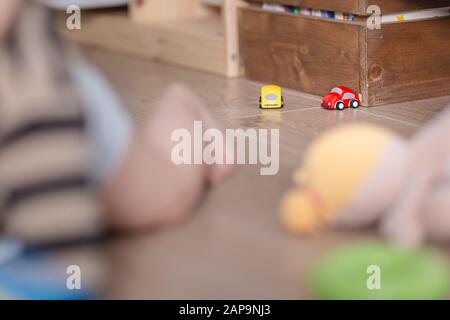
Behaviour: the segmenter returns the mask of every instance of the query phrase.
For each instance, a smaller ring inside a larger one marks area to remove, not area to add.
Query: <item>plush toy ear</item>
[[[424,242],[426,237],[425,230],[421,214],[424,197],[430,186],[430,176],[429,171],[421,171],[413,174],[411,180],[408,184],[406,189],[399,199],[395,203],[393,207],[381,224],[381,232],[390,240],[396,244],[407,247],[415,247],[420,245]]]
[[[444,169],[448,164],[450,157],[450,146],[448,142],[450,135],[450,107],[449,107],[439,114],[429,123],[424,128],[414,135],[411,141],[411,145],[413,156],[414,169],[418,169],[426,167],[429,169],[434,177],[442,175]]]
[[[450,149],[448,146],[448,137],[450,137],[450,108],[447,108],[444,112],[440,114],[423,129],[414,136],[411,142],[411,159],[409,169],[411,180],[408,182],[407,187],[403,194],[397,201],[381,226],[382,232],[395,242],[401,245],[412,246],[420,245],[425,239],[425,233],[424,218],[420,214],[427,214],[424,211],[424,203],[429,192],[442,175],[445,166],[447,165],[450,158]]]
[[[307,234],[317,232],[325,226],[327,222],[324,217],[322,205],[317,195],[310,190],[302,190],[296,189],[288,192],[285,196],[281,203],[282,221],[285,227],[292,232],[299,234]]]
[[[432,191],[428,194],[424,207],[424,224],[429,237],[430,238],[437,241],[450,241],[450,176],[434,187]]]

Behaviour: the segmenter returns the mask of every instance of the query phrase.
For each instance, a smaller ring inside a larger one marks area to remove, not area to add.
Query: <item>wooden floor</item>
[[[152,109],[153,104],[163,88],[174,81],[185,83],[205,99],[212,113],[228,128],[280,128],[280,172],[274,176],[259,176],[259,167],[247,166],[239,167],[236,173],[223,184],[211,191],[189,221],[172,229],[113,239],[104,244],[83,249],[76,253],[67,252],[68,260],[83,256],[90,276],[102,278],[104,295],[108,298],[193,299],[296,299],[311,298],[307,284],[309,270],[321,256],[340,245],[376,237],[374,231],[346,232],[331,232],[315,237],[295,237],[285,232],[280,224],[278,206],[283,193],[291,186],[292,172],[300,162],[303,151],[313,138],[325,130],[341,123],[355,121],[365,121],[387,127],[404,136],[409,136],[450,102],[450,96],[408,103],[340,112],[328,111],[319,108],[320,98],[292,91],[285,91],[285,109],[281,111],[261,111],[258,106],[260,84],[242,79],[227,80],[219,77],[190,70],[89,49],[86,53],[108,77],[137,122]],[[450,253],[449,246],[442,251]]]

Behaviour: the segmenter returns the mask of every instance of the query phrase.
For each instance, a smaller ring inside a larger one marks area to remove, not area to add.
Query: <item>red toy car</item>
[[[322,101],[322,107],[333,110],[333,109],[342,110],[350,107],[356,109],[361,105],[361,98],[359,94],[357,94],[352,90],[343,86],[339,86],[332,89],[329,94],[324,97]]]

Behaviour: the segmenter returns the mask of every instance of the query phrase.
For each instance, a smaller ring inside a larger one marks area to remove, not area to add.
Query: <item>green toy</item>
[[[324,299],[401,299],[444,299],[449,297],[449,267],[439,254],[430,249],[404,249],[380,242],[367,243],[349,246],[336,250],[324,258],[313,271],[311,281],[311,288],[315,298]]]

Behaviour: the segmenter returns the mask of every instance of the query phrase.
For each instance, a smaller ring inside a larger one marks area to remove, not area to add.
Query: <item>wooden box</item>
[[[345,21],[293,14],[264,11],[259,7],[251,6],[239,10],[239,40],[241,59],[246,77],[267,83],[272,83],[318,95],[325,95],[333,86],[344,85],[361,92],[363,98],[362,105],[371,106],[399,102],[450,94],[450,18],[436,18],[425,20],[382,24],[381,29],[372,30],[367,27],[366,6],[370,4],[379,5],[383,14],[435,7],[450,6],[450,1],[438,0],[312,0],[263,0],[268,2],[350,13],[360,16],[356,21]]]

